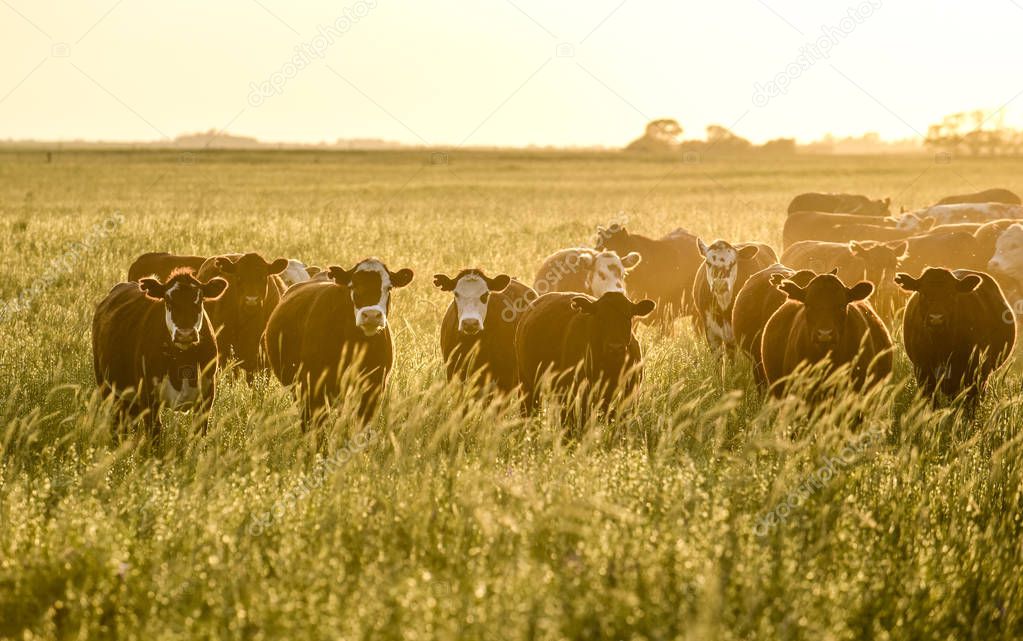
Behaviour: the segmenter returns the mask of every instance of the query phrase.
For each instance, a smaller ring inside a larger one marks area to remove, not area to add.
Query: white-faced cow
[[[434,284],[443,291],[452,293],[454,298],[449,304],[441,325],[440,344],[449,380],[458,380],[484,387],[492,385],[501,393],[508,394],[514,391],[518,384],[518,374],[514,344],[515,332],[524,311],[537,296],[528,286],[503,274],[490,278],[478,269],[466,269],[451,277],[441,274],[434,275]]]
[[[309,280],[318,270],[314,273],[310,273],[310,268],[302,262],[296,259],[288,259],[287,266],[279,275],[286,288],[299,283]]]
[[[711,348],[716,350],[722,348],[730,350],[734,345],[734,337],[732,327],[732,308],[735,296],[750,276],[776,262],[777,256],[772,248],[762,243],[741,243],[734,245],[719,239],[708,246],[699,238],[697,244],[704,261],[697,272],[693,285],[693,298],[697,311],[697,327],[701,330]]]
[[[229,287],[225,279],[215,278],[204,282],[196,279],[190,271],[172,272],[164,282],[151,278],[117,284],[97,306],[92,325],[93,362],[96,381],[103,393],[114,395],[119,418],[125,421],[141,416],[154,431],[159,427],[159,411],[163,406],[178,410],[196,409],[206,414],[214,401],[217,366],[217,345],[203,303],[215,300]]]
[[[347,392],[358,395],[358,416],[367,423],[377,410],[393,360],[393,348],[389,324],[391,290],[407,286],[414,277],[410,268],[392,272],[377,258],[362,260],[349,271],[335,265],[327,269],[326,277],[298,284],[288,289],[269,319],[264,337],[264,346],[272,371],[284,386],[294,385],[303,405],[303,416],[307,423],[319,419],[330,406],[343,400]]]
[[[1017,300],[1023,298],[1023,223],[1015,223],[1005,228],[997,237],[994,252],[987,265],[988,269],[1004,290],[1010,297],[1015,305]]]
[[[197,275],[198,279],[205,280],[215,277],[221,277],[228,281],[230,287],[223,297],[211,303],[206,307],[217,338],[222,366],[233,356],[238,359],[239,366],[249,378],[261,368],[259,353],[260,341],[270,314],[277,305],[285,288],[278,275],[288,266],[288,260],[282,257],[268,263],[258,252],[211,257],[204,262]]]
[[[918,279],[904,273],[895,277],[898,284],[912,294],[904,318],[904,337],[907,354],[913,364],[917,381],[923,393],[935,398],[936,391],[951,398],[965,392],[968,402],[973,403],[982,393],[988,377],[1006,361],[1014,346],[1016,330],[1009,304],[993,279],[983,272],[929,268]]]
[[[545,259],[534,280],[533,288],[539,295],[557,291],[586,293],[598,297],[608,292],[626,292],[626,274],[640,263],[642,257],[637,253],[630,253],[620,257],[615,251],[597,251],[586,248],[569,248],[557,252]]]

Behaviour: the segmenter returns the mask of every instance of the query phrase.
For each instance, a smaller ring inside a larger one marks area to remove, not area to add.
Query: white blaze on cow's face
[[[598,298],[609,292],[618,292],[625,293],[625,275],[641,261],[638,253],[632,252],[623,257],[619,257],[615,251],[604,251],[592,256],[592,267],[586,278],[586,284],[593,296]]]
[[[1023,224],[1017,223],[1008,227],[997,239],[995,252],[987,264],[990,271],[1009,276],[1023,281]]]
[[[706,278],[709,287],[719,308],[725,310],[731,305],[733,290],[737,274],[739,254],[735,247],[724,241],[718,240],[708,246],[700,239],[698,241],[700,252],[704,256],[706,264]]]
[[[909,231],[915,231],[921,229],[923,226],[923,222],[920,216],[919,216],[914,213],[904,213],[896,218],[896,228],[900,230]]]
[[[389,308],[389,297],[392,285],[389,273],[383,264],[375,260],[368,260],[359,264],[352,275],[351,296],[356,309],[355,323],[366,336],[373,336],[386,327],[387,323],[387,312]]]
[[[477,334],[484,329],[484,321],[486,317],[490,293],[488,285],[481,276],[474,274],[467,274],[458,280],[453,290],[458,314],[458,327],[460,333],[471,335]]]

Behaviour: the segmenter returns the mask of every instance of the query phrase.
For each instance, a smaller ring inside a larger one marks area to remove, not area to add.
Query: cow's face
[[[585,285],[594,297],[598,298],[609,292],[625,293],[625,276],[640,263],[641,259],[638,253],[633,252],[620,257],[615,251],[607,250],[592,254],[583,254],[579,256],[579,267],[585,270]]]
[[[218,299],[228,287],[228,283],[225,279],[217,277],[203,283],[199,281],[189,272],[174,272],[164,284],[154,278],[144,278],[138,284],[148,298],[163,301],[165,309],[165,323],[173,345],[182,350],[199,344],[204,316],[203,301]]]
[[[502,274],[491,279],[478,270],[465,270],[453,278],[440,274],[435,275],[434,284],[443,291],[453,292],[458,316],[458,331],[462,334],[471,336],[483,331],[491,292],[501,292],[510,284],[510,277]]]
[[[1004,230],[997,239],[995,252],[987,264],[990,271],[1016,278],[1023,276],[1023,224],[1015,223]]]
[[[707,283],[719,308],[726,311],[731,305],[740,261],[753,259],[759,251],[758,247],[751,245],[737,248],[723,240],[718,240],[708,246],[701,239],[697,239],[698,247],[705,260]]]
[[[233,294],[242,306],[249,309],[255,309],[262,306],[266,298],[269,286],[267,277],[281,273],[288,267],[288,260],[284,258],[279,258],[268,264],[263,257],[256,253],[247,253],[233,260],[226,257],[217,257],[215,265],[221,273],[225,274],[231,283]]]
[[[595,301],[582,295],[572,298],[572,307],[581,313],[592,316],[595,321],[591,326],[593,330],[592,340],[598,354],[619,366],[624,361],[632,335],[632,318],[645,316],[651,313],[655,307],[655,302],[646,299],[633,303],[622,292],[608,292]]]
[[[865,268],[865,278],[875,283],[880,283],[892,278],[903,260],[906,258],[907,243],[903,241],[883,244],[869,241],[853,241],[849,243],[850,250],[853,256],[863,261]]]
[[[897,229],[908,232],[923,231],[933,225],[933,218],[926,219],[915,213],[903,213],[889,220],[894,220]],[[929,225],[926,221],[930,221]]]
[[[355,310],[355,325],[367,336],[374,336],[387,326],[387,315],[389,310],[390,290],[408,285],[412,280],[414,275],[411,269],[404,269],[392,273],[379,259],[367,259],[357,264],[350,272],[336,266],[329,267],[329,277],[337,283],[348,288]]]
[[[918,280],[907,274],[901,273],[896,276],[896,283],[906,291],[918,293],[918,305],[926,327],[932,331],[939,331],[948,326],[950,319],[954,317],[957,309],[963,304],[959,299],[960,294],[972,292],[981,284],[982,280],[979,276],[971,274],[958,278],[951,271],[941,268],[927,268]]]
[[[634,244],[627,229],[623,225],[616,223],[612,223],[607,227],[597,226],[596,231],[596,237],[594,247],[599,251],[609,250],[614,251],[620,255],[624,255],[628,253],[632,250]]]
[[[829,273],[816,276],[804,288],[789,280],[783,281],[779,287],[790,299],[804,304],[804,316],[811,345],[819,352],[826,351],[830,349],[841,340],[850,303],[866,299],[873,291],[873,285],[867,281],[860,282],[851,288],[845,286],[837,276]]]

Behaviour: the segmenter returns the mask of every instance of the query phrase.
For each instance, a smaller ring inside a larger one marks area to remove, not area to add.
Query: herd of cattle
[[[543,394],[555,397],[575,412],[607,412],[640,384],[643,358],[633,330],[636,320],[668,327],[678,316],[692,316],[709,349],[728,354],[738,348],[750,357],[756,380],[776,395],[786,394],[786,378],[806,364],[822,363],[826,370],[848,365],[854,388],[863,391],[885,379],[891,370],[893,342],[889,328],[902,308],[904,345],[922,392],[935,398],[963,394],[972,401],[982,393],[987,377],[1011,355],[1017,331],[1013,304],[1023,282],[1023,205],[1012,191],[996,189],[946,199],[919,211],[891,214],[889,201],[845,194],[803,194],[792,200],[784,226],[781,257],[767,243],[715,241],[709,244],[682,228],[658,239],[632,233],[622,226],[598,227],[595,246],[564,249],[547,257],[530,286],[503,274],[491,277],[477,268],[433,277],[435,286],[454,295],[441,322],[440,346],[449,377],[497,394],[520,395],[525,413],[535,412]],[[232,357],[249,376],[266,367],[301,400],[304,420],[315,420],[331,407],[352,403],[364,421],[374,417],[394,359],[388,322],[391,292],[413,281],[412,269],[391,270],[379,259],[365,259],[350,269],[309,267],[294,259],[267,260],[255,253],[206,257],[151,253],[140,256],[97,307],[93,323],[94,370],[99,388],[113,397],[122,419],[142,417],[155,428],[161,408],[209,410],[214,398],[217,369]]]

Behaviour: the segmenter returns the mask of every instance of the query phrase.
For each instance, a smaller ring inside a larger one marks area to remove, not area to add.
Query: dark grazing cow
[[[783,249],[799,241],[812,240],[831,242],[848,242],[852,240],[870,240],[881,241],[896,240],[926,231],[933,226],[934,221],[914,214],[903,214],[899,219],[813,212],[797,212],[787,216],[783,226]]]
[[[886,216],[890,214],[890,197],[883,200],[872,200],[865,196],[850,194],[812,193],[805,193],[795,197],[789,204],[788,213],[798,212],[802,211],[859,214],[877,216]]]
[[[490,278],[478,269],[461,270],[454,278],[441,274],[434,275],[434,284],[443,291],[452,292],[454,296],[443,318],[440,336],[441,351],[446,364],[448,379],[494,386],[500,393],[509,394],[518,386],[518,373],[514,342],[516,329],[528,304],[537,298],[536,293],[526,285],[503,274]]]
[[[949,196],[940,200],[937,204],[941,205],[948,204],[973,203],[986,203],[991,202],[1017,205],[1021,204],[1021,200],[1019,196],[1010,190],[1002,188],[993,188],[973,193]]]
[[[883,323],[866,300],[873,291],[873,284],[864,280],[849,288],[834,274],[823,274],[815,277],[804,287],[790,281],[783,281],[778,287],[789,299],[770,318],[764,330],[762,342],[762,360],[767,380],[773,394],[779,397],[785,394],[786,379],[802,365],[827,362],[825,374],[829,374],[840,366],[850,364],[853,388],[862,390],[877,383],[890,374],[892,367],[892,340]]]
[[[204,302],[216,300],[229,287],[225,279],[215,278],[203,283],[187,271],[171,272],[166,281],[150,278],[117,284],[96,307],[92,327],[93,364],[96,381],[103,393],[114,395],[119,418],[124,421],[142,416],[149,428],[158,429],[160,407],[184,410],[195,408],[206,414],[214,401],[217,366],[217,344],[204,309]]]
[[[602,414],[609,412],[617,397],[628,400],[639,381],[641,362],[641,350],[632,330],[634,318],[648,315],[655,309],[655,303],[647,299],[632,303],[622,292],[609,292],[597,299],[590,296],[570,293],[549,293],[536,300],[524,314],[517,330],[515,342],[520,381],[524,395],[524,409],[529,416],[536,412],[545,375],[549,375],[551,388],[566,408],[566,417],[585,422],[593,406]],[[581,410],[578,415],[570,408],[578,404]]]
[[[872,241],[854,241],[847,243],[837,243],[821,241],[801,241],[790,246],[782,253],[781,263],[794,269],[808,269],[818,273],[834,272],[843,282],[869,281],[874,285],[876,308],[886,320],[892,321],[896,310],[902,306],[904,295],[894,284],[894,277],[906,255],[907,241],[895,241],[887,243],[879,243]]]
[[[259,351],[260,341],[270,315],[279,302],[286,287],[278,275],[288,267],[289,259],[279,258],[270,263],[257,253],[247,253],[211,257],[204,262],[197,275],[202,281],[214,277],[222,277],[231,285],[224,296],[208,305],[207,310],[216,335],[222,366],[233,355],[249,378],[261,368]]]
[[[613,250],[622,256],[636,252],[643,260],[629,272],[626,279],[627,292],[634,298],[650,298],[656,302],[655,312],[648,318],[653,322],[664,324],[670,323],[676,316],[690,314],[695,311],[692,300],[692,284],[703,260],[697,245],[698,238],[686,230],[679,228],[658,239],[631,233],[623,226],[613,225],[607,228],[597,227],[597,248]]]
[[[787,299],[786,295],[776,287],[785,279],[805,287],[816,274],[810,270],[795,271],[782,264],[776,263],[750,277],[736,296],[732,314],[732,324],[736,344],[753,362],[754,377],[758,384],[763,384],[767,381],[763,371],[761,344],[764,328],[772,315]]]
[[[177,255],[164,252],[149,252],[141,255],[129,266],[127,281],[139,281],[143,278],[151,276],[163,281],[167,279],[173,271],[181,269],[189,269],[196,273],[205,261],[206,257],[187,255]]]
[[[377,258],[362,260],[349,271],[335,265],[327,269],[326,276],[298,284],[288,289],[269,318],[264,336],[264,348],[272,371],[284,386],[294,385],[303,405],[303,416],[307,424],[322,417],[322,413],[332,404],[343,400],[347,392],[358,394],[358,415],[365,422],[369,421],[379,405],[393,360],[393,348],[388,320],[391,290],[408,285],[414,277],[410,268],[392,272]]]
[[[964,391],[972,402],[981,394],[990,375],[1004,363],[1013,349],[1016,333],[1012,310],[995,281],[983,272],[929,268],[918,279],[906,274],[898,274],[895,282],[912,294],[904,318],[904,338],[907,355],[913,364],[917,381],[923,393],[932,397],[938,391],[951,398]]]
[[[732,327],[732,308],[736,295],[750,276],[778,261],[777,256],[772,248],[762,243],[741,243],[734,245],[719,239],[708,246],[700,239],[697,244],[704,261],[697,272],[692,285],[693,297],[697,312],[697,328],[701,330],[712,349],[724,348],[729,351],[734,345],[734,337]]]
[[[569,248],[557,251],[545,259],[534,280],[533,289],[540,295],[550,292],[577,292],[591,294],[598,297],[609,291],[625,292],[625,275],[640,263],[641,257],[636,252],[619,256],[615,251],[597,251],[587,248]]]

